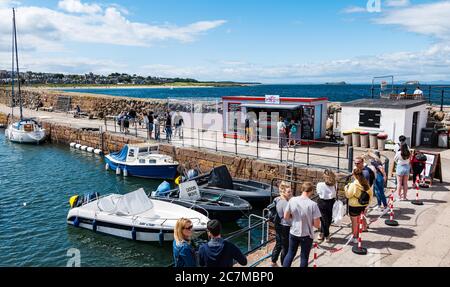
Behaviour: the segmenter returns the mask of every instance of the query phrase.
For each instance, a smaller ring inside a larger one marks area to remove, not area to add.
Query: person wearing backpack
[[[275,209],[273,222],[275,226],[275,230],[276,242],[272,252],[272,267],[278,267],[277,263],[279,258],[281,259],[282,264],[288,251],[289,245],[289,235],[290,231],[291,221],[284,219],[284,214],[286,210],[289,201],[293,195],[291,187],[291,184],[285,181],[281,181],[279,187],[280,196],[274,199]]]
[[[408,184],[411,166],[410,165],[410,158],[411,154],[408,147],[406,143],[401,145],[400,150],[396,154],[394,158],[396,165],[397,186],[397,190],[400,200],[403,201],[407,200]]]
[[[359,221],[360,215],[364,213],[370,202],[373,196],[373,191],[363,174],[362,169],[356,168],[353,172],[354,181],[345,187],[345,195],[348,200],[349,214],[351,218],[353,238],[353,242],[357,243],[358,234],[359,228]],[[367,223],[365,217],[362,223],[363,223],[363,231],[367,231]]]
[[[191,245],[190,242],[192,235],[193,224],[190,219],[180,218],[176,223],[174,231],[173,252],[174,266],[178,268],[197,267],[195,251]]]

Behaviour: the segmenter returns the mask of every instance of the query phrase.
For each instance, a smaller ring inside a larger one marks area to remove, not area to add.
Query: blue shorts
[[[409,164],[407,165],[397,165],[396,171],[396,175],[399,176],[409,176],[410,172],[410,166]]]

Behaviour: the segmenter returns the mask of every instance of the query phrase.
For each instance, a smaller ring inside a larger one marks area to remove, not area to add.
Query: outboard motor
[[[171,189],[170,183],[169,183],[166,181],[164,181],[164,182],[160,184],[156,191],[155,193],[154,191],[154,196],[160,197],[164,197],[168,196],[169,193]]]

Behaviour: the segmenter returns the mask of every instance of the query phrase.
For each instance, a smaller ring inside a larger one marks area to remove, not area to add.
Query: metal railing
[[[284,163],[290,163],[296,166],[302,166],[322,168],[331,168],[338,171],[347,169],[348,161],[352,161],[350,151],[348,146],[342,143],[314,140],[282,138],[288,142],[283,146],[279,144],[280,138],[275,136],[270,137],[262,136],[257,132],[252,140],[245,141],[245,133],[242,137],[243,129],[236,129],[231,137],[225,137],[223,131],[209,129],[182,127],[178,129],[172,127],[169,131],[162,123],[159,127],[159,136],[156,141],[161,143],[166,142],[177,146],[184,147],[198,148],[238,156],[243,156],[270,161]],[[122,133],[148,140],[155,140],[155,128],[153,128],[151,134],[149,129],[141,125],[137,122],[129,127],[126,132],[118,125],[115,118],[104,119],[105,130],[114,133]],[[294,143],[289,145],[290,141]]]

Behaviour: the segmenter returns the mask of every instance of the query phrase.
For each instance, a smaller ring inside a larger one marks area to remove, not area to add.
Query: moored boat
[[[168,202],[148,198],[143,188],[125,195],[113,194],[104,197],[100,197],[96,194],[83,197],[73,196],[70,201],[71,208],[67,216],[67,223],[76,227],[87,229],[96,232],[137,241],[152,242],[161,242],[173,240],[173,234],[176,221],[181,218],[187,218],[192,220],[194,235],[198,236],[206,231],[206,225],[209,219],[202,214],[192,209],[187,208]]]
[[[225,194],[224,193],[220,194],[216,192],[211,192],[198,187],[195,181],[188,181],[190,182],[181,183],[178,188],[164,192],[153,192],[151,198],[161,200],[186,207],[192,208],[197,211],[207,216],[212,219],[216,219],[222,222],[234,222],[242,217],[252,210],[251,204],[245,200],[236,196]]]
[[[247,201],[255,208],[266,208],[271,202],[271,198],[278,196],[278,189],[274,187],[273,192],[271,190],[271,186],[272,185],[252,180],[232,178],[226,166],[221,166],[213,169],[208,173],[195,177],[194,179],[198,184],[201,191],[206,191],[210,193],[223,194],[237,196]]]
[[[106,169],[110,169],[116,171],[116,174],[123,174],[125,176],[130,176],[154,179],[174,179],[176,176],[179,163],[175,161],[170,156],[159,154],[159,145],[139,144],[135,145],[127,145],[119,152],[110,154],[105,157],[106,165]]]

